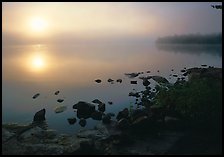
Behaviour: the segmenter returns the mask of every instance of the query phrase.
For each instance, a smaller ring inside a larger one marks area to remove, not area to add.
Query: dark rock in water
[[[140,74],[138,73],[126,73],[124,74],[130,78],[134,78],[138,76]]]
[[[95,82],[100,83],[101,83],[101,80],[100,79],[96,79]]]
[[[122,83],[122,79],[117,79],[117,83],[118,82]]]
[[[59,93],[59,91],[57,91],[56,90],[55,95],[58,95]]]
[[[152,79],[158,83],[169,83],[169,82],[166,78],[159,76],[152,76]]]
[[[58,99],[57,102],[61,103],[61,102],[65,101],[62,99]]]
[[[178,75],[177,74],[173,74],[173,77],[178,77]]]
[[[102,113],[103,112],[95,111],[91,114],[91,118],[95,120],[102,120]]]
[[[205,64],[200,65],[203,67],[208,66]]]
[[[77,121],[75,117],[71,118],[69,118],[67,119],[70,125],[71,124],[72,125],[73,124]]]
[[[77,114],[78,118],[89,118],[91,115],[95,110],[95,105],[85,102],[81,101],[80,100],[77,104],[73,105],[73,109],[77,109]]]
[[[33,99],[37,98],[40,94],[38,93],[36,94],[32,97]]]
[[[96,99],[91,102],[95,103],[100,104],[103,103],[98,99]]]
[[[129,83],[133,84],[137,84],[137,81],[132,81]]]
[[[105,110],[105,104],[104,103],[100,103],[98,106],[98,110],[102,112],[106,111]]]
[[[183,68],[186,70],[186,67]]]
[[[33,120],[33,122],[41,122],[47,119],[45,119],[45,115],[46,111],[45,108],[35,113]]]
[[[85,127],[86,125],[86,120],[83,118],[81,118],[79,122],[79,123],[81,127]]]
[[[114,80],[110,78],[109,77],[108,82],[113,82]]]
[[[130,125],[129,121],[125,118],[122,118],[118,121],[117,126],[118,128],[124,130],[122,129],[127,129],[131,126]]]
[[[123,118],[128,118],[129,114],[128,108],[126,108],[124,109],[118,113],[117,117],[115,118],[118,120],[122,119]]]
[[[131,92],[130,91],[129,96],[133,96],[134,97],[139,98],[140,96],[138,92],[134,93],[135,92]]]
[[[150,73],[150,71],[145,72],[148,73]]]
[[[112,105],[114,103],[112,101],[108,101],[108,104]]]
[[[171,69],[171,71],[174,71],[174,69]]]
[[[158,69],[157,72],[160,72]]]
[[[143,79],[143,85],[146,86],[150,85],[150,83],[147,79]]]
[[[151,88],[152,87],[148,86],[147,85],[146,90],[151,90]]]
[[[187,71],[183,69],[182,71],[181,69],[181,72],[185,72]]]
[[[111,121],[111,116],[107,114],[104,116],[103,115],[102,122],[105,124],[109,124]]]

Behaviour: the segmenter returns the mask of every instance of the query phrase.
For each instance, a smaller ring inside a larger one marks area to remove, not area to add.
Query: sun
[[[38,56],[34,56],[36,57],[33,57],[31,62],[32,64],[32,69],[35,70],[43,70],[45,66],[45,62],[43,58],[44,57]]]
[[[37,17],[38,18],[33,18],[30,22],[30,24],[32,31],[37,32],[41,32],[45,31],[47,27],[47,23],[43,18]]]

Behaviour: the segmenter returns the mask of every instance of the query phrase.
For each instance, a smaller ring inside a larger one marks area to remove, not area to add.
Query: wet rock
[[[150,73],[152,71],[148,71],[145,73]]]
[[[58,95],[59,93],[59,91],[57,91],[56,90],[55,95]]]
[[[203,67],[204,67],[208,66],[205,64],[200,65]]]
[[[160,72],[158,69],[157,72]]]
[[[106,114],[107,115],[108,115],[112,117],[116,116],[115,115],[115,114],[111,112]]]
[[[95,103],[100,104],[103,103],[98,99],[96,99],[91,102]]]
[[[137,81],[130,81],[131,84],[137,84]]]
[[[15,135],[16,134],[4,128],[2,128],[2,142],[5,142],[6,141]]]
[[[95,120],[102,120],[102,113],[103,112],[95,111],[91,114],[91,118]]]
[[[57,102],[61,103],[61,102],[65,101],[62,99],[58,99]]]
[[[178,75],[177,74],[173,74],[173,77],[178,77]]]
[[[33,122],[41,122],[45,120],[46,120],[45,115],[46,111],[45,108],[35,113],[33,120]]]
[[[76,120],[77,121],[75,117],[71,117],[73,118],[69,118],[67,119],[70,125],[71,123],[71,125],[75,124]]]
[[[113,82],[114,80],[110,78],[109,77],[108,82]]]
[[[55,113],[59,113],[64,112],[67,108],[67,107],[63,105],[60,105],[58,106],[54,109]]]
[[[169,82],[166,78],[159,76],[152,76],[152,79],[158,83],[169,83]]]
[[[143,79],[143,85],[146,86],[150,85],[150,83],[147,79]]]
[[[85,127],[86,125],[86,120],[83,118],[81,118],[79,122],[79,123],[81,127]]]
[[[186,72],[186,70],[182,69],[181,72]]]
[[[79,101],[77,104],[73,105],[73,109],[77,109],[77,113],[78,112],[82,114],[89,115],[90,116],[95,110],[95,105],[82,101]]]
[[[171,71],[174,71],[174,69],[171,69]]]
[[[103,103],[100,103],[98,106],[98,110],[102,112],[106,111],[105,110],[105,106],[107,106]]]
[[[140,74],[138,73],[126,73],[124,74],[130,78],[134,78],[138,76]]]
[[[102,122],[105,124],[109,124],[111,120],[111,116],[107,114],[104,116],[103,115]]]
[[[117,82],[122,83],[122,79],[117,79]]]
[[[35,99],[41,94],[38,93],[36,94],[31,98]]]
[[[108,104],[112,105],[114,103],[112,101],[108,101]]]
[[[133,96],[134,97],[139,98],[140,96],[138,92],[137,93],[131,92],[130,91],[129,96]]]
[[[128,108],[126,108],[124,109],[118,113],[117,117],[115,118],[118,120],[122,119],[123,118],[128,118],[129,114]]]
[[[100,79],[96,79],[95,82],[100,83],[101,83],[101,80]]]
[[[130,125],[129,121],[125,118],[122,118],[118,121],[117,126],[118,128],[124,130],[122,129],[127,129],[131,126]]]

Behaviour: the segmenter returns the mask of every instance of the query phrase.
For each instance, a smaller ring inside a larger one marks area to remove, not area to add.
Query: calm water
[[[222,47],[208,45],[200,46],[196,45],[190,46],[177,45],[171,46],[166,45],[160,46],[153,44],[137,43],[139,44],[124,44],[111,44],[103,45],[97,44],[81,45],[35,45],[7,46],[3,45],[2,63],[3,67],[2,80],[2,103],[3,123],[8,122],[28,123],[31,122],[35,113],[42,108],[46,108],[46,117],[48,126],[61,132],[71,134],[82,128],[77,122],[73,125],[69,125],[66,119],[77,115],[73,110],[72,106],[79,101],[83,101],[90,102],[97,98],[106,103],[106,109],[105,113],[112,112],[116,114],[125,107],[129,107],[130,103],[135,103],[135,97],[129,97],[128,93],[134,90],[138,91],[144,89],[141,80],[137,78],[131,79],[125,76],[124,73],[135,72],[144,72],[141,76],[156,75],[160,75],[166,77],[170,82],[175,82],[176,78],[168,78],[171,73],[171,69],[175,69],[171,74],[181,74],[180,70],[186,67],[188,68],[197,66],[198,68],[202,64],[218,67],[222,67]],[[67,110],[61,113],[56,114],[53,109],[60,104],[56,101],[59,97],[66,100],[61,104],[67,106]],[[88,118],[86,128],[92,128],[98,121]],[[115,80],[121,78],[124,82],[111,84],[106,81],[110,78]],[[130,84],[130,80],[137,80],[139,84],[135,85]],[[37,93],[41,95],[36,99],[32,99],[32,96]],[[98,84],[93,80],[100,78],[103,82]],[[60,91],[59,95],[53,95],[56,90]],[[107,104],[108,101],[113,101],[112,105]],[[150,70],[150,74],[145,72]]]

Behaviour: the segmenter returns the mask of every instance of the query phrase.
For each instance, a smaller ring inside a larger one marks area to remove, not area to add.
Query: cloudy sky
[[[214,4],[222,4],[219,2],[171,2],[149,2],[117,3],[101,3],[75,3],[77,2],[70,3],[58,2],[54,3],[48,2],[47,3],[41,2],[19,3],[21,2],[5,2],[2,6],[3,10],[2,21],[2,25],[3,39],[4,43],[17,42],[25,42],[32,41],[47,42],[78,40],[116,39],[121,38],[127,39],[131,38],[140,39],[150,39],[154,40],[159,37],[162,36],[178,34],[199,33],[204,34],[222,32],[222,10],[218,10],[211,7]]]

